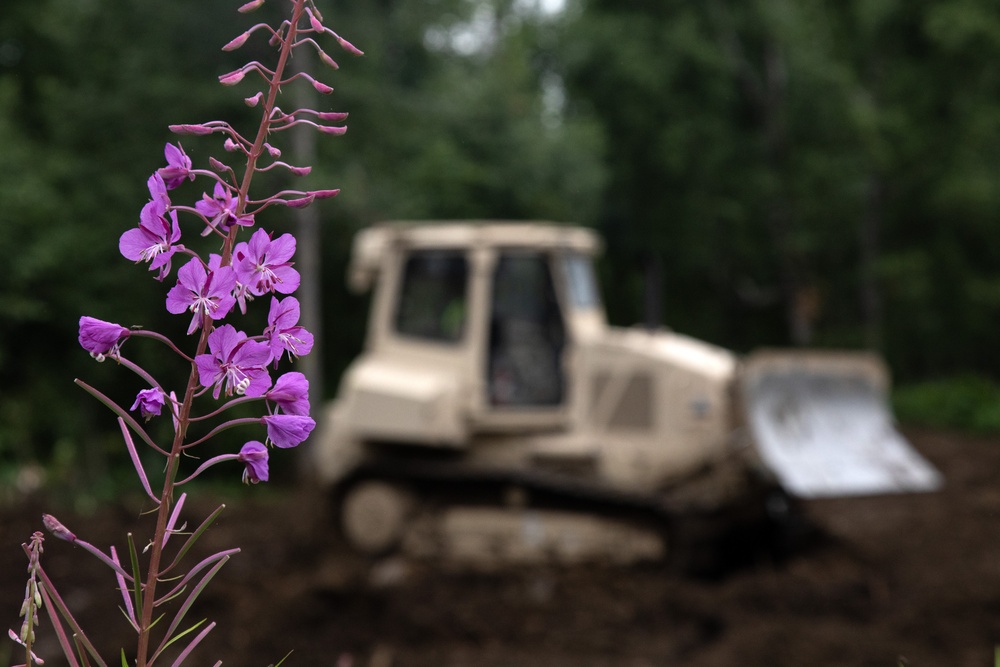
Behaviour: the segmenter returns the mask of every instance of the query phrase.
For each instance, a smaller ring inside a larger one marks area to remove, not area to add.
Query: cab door
[[[542,251],[499,251],[493,268],[486,359],[486,388],[488,406],[496,412],[523,409],[538,411],[558,411],[564,406],[566,395],[564,353],[567,341],[566,328],[553,281],[551,255]]]

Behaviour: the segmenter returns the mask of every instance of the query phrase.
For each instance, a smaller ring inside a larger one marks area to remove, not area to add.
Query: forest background
[[[389,219],[505,218],[574,222],[596,228],[607,242],[599,267],[611,323],[659,324],[741,352],[765,345],[870,348],[884,354],[898,383],[897,414],[976,429],[1000,429],[1000,347],[995,343],[1000,297],[1000,10],[989,0],[708,0],[697,2],[674,0],[341,0],[321,6],[330,24],[366,51],[364,58],[342,58],[328,110],[351,112],[348,134],[316,145],[314,187],[342,187],[342,195],[319,205],[322,308],[321,394],[332,397],[341,371],[361,347],[367,302],[345,291],[344,277],[351,237],[362,226]],[[123,454],[107,412],[74,386],[74,376],[109,387],[113,370],[97,367],[75,342],[81,314],[173,332],[181,325],[149,300],[160,294],[144,272],[118,255],[117,236],[137,223],[149,173],[162,164],[168,124],[239,118],[248,112],[239,96],[215,79],[238,64],[219,50],[238,30],[230,3],[198,0],[4,0],[0,9],[0,242],[4,267],[0,292],[0,488],[13,488],[29,462],[66,488],[110,489]],[[168,372],[151,351],[135,346],[138,361],[154,372]],[[208,154],[202,139],[183,143],[196,164]],[[274,214],[270,228],[297,225],[287,211]],[[128,405],[136,388],[122,386],[120,399]]]

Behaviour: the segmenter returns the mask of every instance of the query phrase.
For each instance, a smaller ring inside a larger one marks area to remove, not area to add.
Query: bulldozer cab
[[[401,404],[380,406],[392,410],[399,434],[409,441],[459,445],[470,431],[504,432],[565,426],[571,412],[570,372],[573,342],[605,321],[591,269],[591,257],[598,247],[597,238],[587,230],[549,225],[500,224],[480,225],[472,222],[446,225],[389,223],[363,231],[357,236],[348,278],[356,290],[367,290],[377,283],[369,324],[365,356],[369,362],[358,365],[359,387],[394,382],[393,395],[399,400],[399,386],[413,394],[409,413]],[[389,428],[384,417],[376,425],[374,415],[363,431],[370,433]],[[365,413],[364,405],[352,407],[352,420]]]
[[[411,338],[421,344],[439,345],[445,354],[449,347],[456,358],[473,353],[482,360],[478,365],[483,375],[481,404],[488,409],[533,408],[558,409],[564,402],[563,352],[566,344],[566,329],[552,275],[553,256],[543,252],[498,248],[479,258],[478,271],[487,275],[489,301],[480,304],[471,279],[475,273],[470,267],[478,261],[470,249],[450,249],[416,249],[402,252],[398,287],[391,328],[402,339]],[[485,332],[486,340],[473,340],[466,331]],[[486,318],[486,326],[469,326],[469,319]]]

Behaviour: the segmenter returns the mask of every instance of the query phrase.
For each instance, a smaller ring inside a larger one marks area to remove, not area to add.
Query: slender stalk
[[[138,639],[136,663],[137,667],[147,667],[157,582],[159,576],[163,545],[163,538],[166,533],[173,497],[174,483],[190,417],[194,396],[199,384],[198,367],[192,364],[191,372],[183,400],[179,409],[177,426],[169,455],[167,459],[165,476],[150,555],[143,597],[142,614]],[[207,348],[207,341],[211,326],[211,321],[207,314],[203,314],[202,331],[198,344],[196,356],[204,353]]]

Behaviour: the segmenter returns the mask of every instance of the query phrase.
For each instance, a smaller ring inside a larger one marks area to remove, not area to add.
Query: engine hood
[[[739,360],[736,354],[724,348],[667,330],[652,331],[639,328],[622,328],[610,327],[606,332],[603,345],[609,348],[615,348],[635,356],[637,360],[647,359],[651,361],[663,363],[666,367],[710,381],[728,383],[735,377]]]

